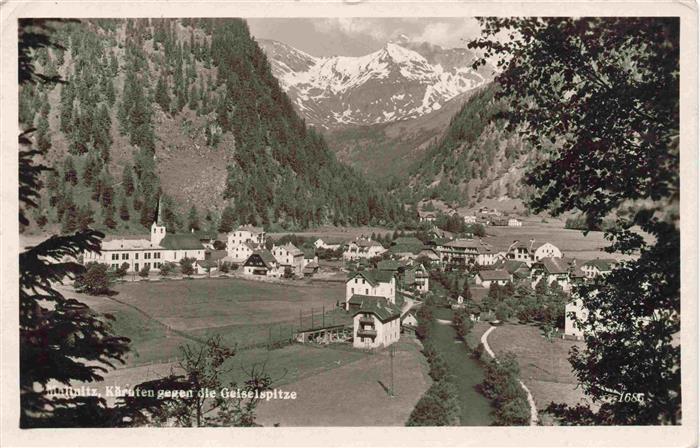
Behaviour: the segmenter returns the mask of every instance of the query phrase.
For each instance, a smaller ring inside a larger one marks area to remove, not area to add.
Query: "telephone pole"
[[[395,396],[394,391],[394,366],[395,348],[393,344],[390,347],[390,356],[391,374],[390,398]]]

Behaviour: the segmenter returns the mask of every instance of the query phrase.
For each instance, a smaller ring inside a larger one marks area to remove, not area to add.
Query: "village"
[[[470,297],[449,293],[442,287],[438,289],[452,308],[467,307],[467,300],[476,304],[470,307],[470,318],[475,321],[489,319],[498,322],[497,316],[485,306],[485,300],[497,287],[514,289],[521,285],[535,290],[539,284],[558,289],[568,297],[573,285],[607,274],[614,268],[617,260],[604,258],[584,260],[566,256],[562,250],[550,242],[531,239],[527,241],[514,240],[505,247],[497,247],[468,231],[456,235],[435,226],[436,213],[420,212],[421,240],[414,234],[396,233],[388,245],[363,234],[350,239],[329,236],[314,238],[293,238],[304,243],[298,248],[287,234],[273,241],[261,227],[242,224],[226,235],[194,230],[189,233],[169,234],[160,221],[153,222],[149,236],[137,239],[108,237],[103,243],[101,253],[85,253],[83,262],[107,264],[112,271],[121,271],[124,279],[155,280],[180,270],[190,278],[233,277],[264,282],[313,281],[345,282],[345,295],[335,297],[337,307],[348,315],[345,328],[335,322],[326,328],[315,325],[308,329],[299,328],[297,340],[352,342],[354,348],[369,349],[385,348],[397,342],[402,332],[415,330],[416,322],[415,312],[427,295],[435,293],[437,287],[430,282],[436,272],[451,273],[460,285],[468,284]],[[497,209],[482,208],[474,215],[458,216],[470,230],[472,225],[499,226],[522,228],[523,222],[514,217],[503,218]],[[583,333],[574,321],[586,315],[580,300],[570,296],[566,302],[564,324],[560,330],[561,337],[581,340]]]

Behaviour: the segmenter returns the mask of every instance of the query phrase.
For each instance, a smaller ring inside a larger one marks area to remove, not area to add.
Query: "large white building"
[[[205,249],[198,237],[192,233],[168,234],[165,226],[158,222],[154,222],[151,227],[150,238],[139,238],[135,239],[123,238],[108,239],[102,242],[102,250],[100,254],[89,252],[84,253],[83,263],[96,262],[106,264],[115,269],[127,263],[129,272],[136,272],[146,267],[151,270],[159,271],[161,265],[166,262],[178,263],[185,258],[191,258],[197,261],[205,260],[206,256]]]
[[[351,273],[346,283],[346,289],[345,306],[346,310],[358,307],[362,301],[362,297],[369,296],[383,297],[390,303],[395,303],[396,285],[395,277],[391,271],[370,270]]]
[[[360,303],[354,314],[353,321],[353,347],[357,348],[370,349],[386,347],[398,341],[400,337],[401,326],[400,323],[400,311],[394,304],[389,302],[384,297],[370,296],[363,296]]]
[[[262,228],[249,225],[244,225],[237,228],[228,234],[227,243],[227,248],[228,256],[233,263],[242,263],[246,261],[254,251],[264,248],[266,238],[266,234]]]

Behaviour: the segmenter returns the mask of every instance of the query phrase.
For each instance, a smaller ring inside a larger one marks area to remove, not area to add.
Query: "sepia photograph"
[[[697,187],[697,125],[682,120],[681,103],[688,92],[697,119],[697,83],[680,89],[684,70],[697,77],[697,53],[686,63],[681,58],[681,29],[697,25],[676,15],[503,15],[424,15],[298,17],[225,14],[202,17],[192,6],[188,17],[140,16],[3,16],[2,28],[17,35],[12,49],[17,79],[3,78],[3,91],[16,96],[11,123],[3,128],[3,171],[13,171],[17,153],[18,178],[3,200],[4,217],[19,233],[1,235],[19,249],[6,254],[20,274],[3,269],[3,288],[20,293],[3,318],[3,338],[16,338],[17,379],[3,378],[12,385],[11,426],[27,438],[48,428],[118,428],[114,434],[133,428],[251,427],[262,428],[355,427],[355,437],[372,427],[550,428],[615,426],[697,428],[697,288],[682,281],[697,284],[697,191],[685,190],[686,208],[681,207],[681,148],[688,173]],[[682,310],[693,301],[681,333]]]

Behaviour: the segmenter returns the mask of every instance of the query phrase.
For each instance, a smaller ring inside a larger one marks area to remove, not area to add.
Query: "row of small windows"
[[[155,252],[151,253],[145,251],[143,259],[160,259],[160,252]],[[130,260],[130,253],[121,253],[121,260]],[[120,253],[114,253],[110,255],[112,260],[120,260]],[[139,252],[134,253],[134,261],[139,259]]]

